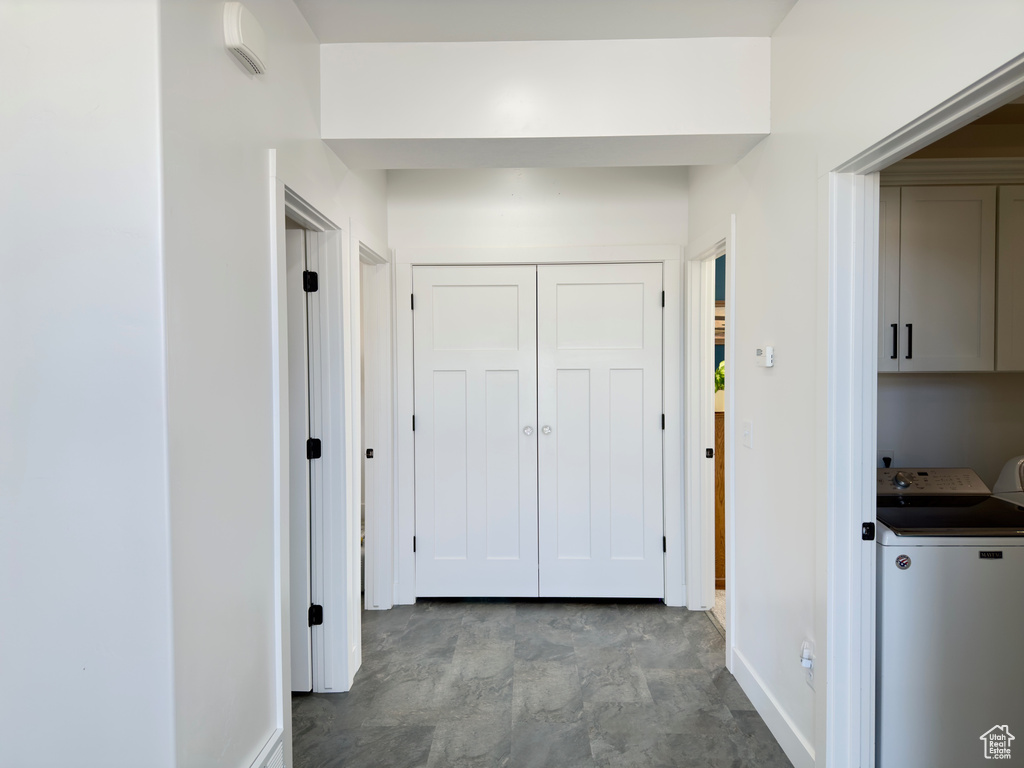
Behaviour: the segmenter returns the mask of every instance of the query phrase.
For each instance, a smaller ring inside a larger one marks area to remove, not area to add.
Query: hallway
[[[292,697],[296,768],[419,766],[454,768],[461,766],[656,768],[660,766],[764,768],[791,766],[785,755],[724,664],[724,639],[704,613],[666,607],[660,603],[421,601],[414,606],[363,612],[363,663],[350,693]]]

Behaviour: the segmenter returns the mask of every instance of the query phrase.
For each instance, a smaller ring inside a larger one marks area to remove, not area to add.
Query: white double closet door
[[[603,264],[599,265],[417,267],[413,269],[416,487],[416,592],[420,596],[664,597],[662,446],[662,268],[660,264]]]

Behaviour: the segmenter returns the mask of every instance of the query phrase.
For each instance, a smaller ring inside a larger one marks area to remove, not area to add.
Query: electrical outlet
[[[806,669],[806,684],[814,690],[814,643],[806,640],[801,644],[800,655],[801,665]]]
[[[890,461],[888,466],[892,467],[896,467],[895,458],[895,452],[891,449],[877,449],[877,467],[882,468],[886,467],[884,459],[889,457]]]
[[[753,428],[752,421],[748,420],[742,422],[742,442],[745,447],[752,448],[753,446]]]

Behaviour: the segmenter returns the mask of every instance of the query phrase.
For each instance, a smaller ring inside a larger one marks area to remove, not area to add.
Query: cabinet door
[[[879,232],[879,291],[878,300],[879,316],[878,339],[878,371],[883,372],[894,372],[899,370],[900,274],[900,187],[882,187],[880,191]]]
[[[541,432],[539,454],[540,594],[544,597],[664,597],[662,470],[662,268],[660,264],[613,265],[539,266],[538,271],[538,383]]]
[[[414,308],[416,567],[416,596],[538,596],[537,553],[536,318],[536,267],[467,266],[414,268]]]
[[[900,272],[900,311],[901,339],[899,363],[901,371],[981,371],[994,369],[995,306],[995,240],[996,190],[994,186],[966,186],[962,187],[903,187],[901,197]]]
[[[998,286],[997,299],[996,366],[999,371],[1024,371],[1024,186],[1004,186],[999,188]]]

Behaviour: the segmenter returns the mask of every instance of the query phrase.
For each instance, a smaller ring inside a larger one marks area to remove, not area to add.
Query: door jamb
[[[714,445],[714,378],[711,372],[714,355],[714,258],[726,254],[726,371],[735,371],[735,334],[736,216],[731,215],[720,231],[697,242],[705,244],[685,264],[686,301],[687,305],[684,327],[686,372],[684,388],[685,426],[684,464],[686,481],[687,583],[687,604],[691,610],[709,610],[714,603],[714,465],[706,459],[705,449]],[[726,386],[725,391],[725,454],[724,461],[726,500],[726,583],[732,591],[735,586],[735,538],[734,533],[735,463],[732,437],[735,433],[735,387]],[[726,667],[732,671],[736,629],[735,600],[727,600]]]
[[[726,242],[724,238],[711,248],[686,263],[687,333],[687,382],[690,386],[687,395],[688,417],[686,434],[688,503],[687,507],[689,576],[687,603],[691,610],[709,610],[714,603],[714,468],[704,451],[714,445],[714,376],[710,373],[714,356],[714,325],[715,259],[726,254]]]
[[[394,580],[393,457],[394,453],[393,394],[393,265],[387,257],[379,254],[363,242],[358,241],[359,259],[361,266],[363,337],[363,403],[364,437],[361,450],[374,449],[373,459],[365,459],[365,582],[364,607],[369,610],[390,609],[394,603]]]
[[[827,558],[826,739],[825,766],[858,765],[870,768],[874,765],[875,687],[875,544],[861,540],[861,524],[875,518],[874,478],[877,411],[878,187],[878,171],[1024,93],[1024,58],[1022,54],[828,173],[828,260],[829,264],[827,453],[828,459]]]
[[[351,371],[352,339],[344,334],[352,332],[349,319],[342,316],[343,307],[350,306],[351,281],[343,276],[350,261],[345,231],[310,205],[277,175],[275,150],[270,150],[270,241],[272,366],[275,560],[277,576],[274,587],[277,610],[277,671],[279,728],[284,732],[286,751],[291,747],[290,703],[289,576],[287,509],[289,504],[288,405],[285,215],[302,224],[317,243],[322,263],[334,263],[334,274],[320,284],[331,303],[331,322],[336,328],[328,350],[333,369],[328,393],[335,396],[342,410],[332,424],[333,442],[340,447],[332,464],[332,510],[341,510],[325,517],[331,528],[329,536],[319,543],[324,571],[321,583],[320,602],[335,620],[324,625],[323,653],[314,653],[314,690],[347,691],[360,661],[358,608],[354,613],[349,609],[354,597],[358,606],[358,538],[353,536],[354,509],[344,489],[358,489],[358,473],[352,478],[352,462],[344,459],[351,455],[344,436],[352,420],[345,415],[351,413],[359,393],[342,383],[342,371]],[[356,578],[337,578],[355,568]]]

